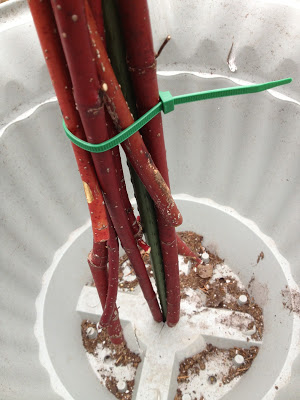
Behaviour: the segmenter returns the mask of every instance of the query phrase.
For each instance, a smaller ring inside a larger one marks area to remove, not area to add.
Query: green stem
[[[151,248],[151,261],[164,320],[166,319],[167,309],[165,280],[163,262],[161,251],[158,231],[155,210],[153,202],[141,181],[128,161],[128,165],[140,215],[143,228],[146,238],[147,243]],[[126,62],[126,52],[120,27],[121,25],[119,18],[117,5],[115,0],[106,0],[102,2],[105,29],[106,33],[106,40],[107,50],[116,76],[121,86],[124,96],[135,119],[137,118],[137,113],[135,99]]]

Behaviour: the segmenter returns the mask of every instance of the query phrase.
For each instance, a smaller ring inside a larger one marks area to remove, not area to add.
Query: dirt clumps
[[[207,252],[208,253],[210,257],[209,264],[213,266],[213,268],[218,264],[225,262],[218,255],[204,247],[202,244],[203,238],[203,236],[191,231],[184,231],[182,232],[177,232],[177,233],[181,238],[187,245],[187,246],[197,254],[197,252],[200,256],[203,252]],[[197,261],[196,261],[191,257],[185,257],[185,262],[191,261],[194,267],[197,265]]]
[[[283,298],[282,302],[284,307],[290,311],[295,313],[300,316],[300,293],[293,289],[290,290],[286,285],[286,289],[281,291],[282,296]]]
[[[110,368],[112,374],[109,376],[102,371],[100,366],[97,372],[98,372],[108,390],[118,399],[123,400],[131,400],[134,387],[134,379],[126,380],[127,388],[124,393],[119,391],[117,387],[117,380],[113,373],[116,368],[120,366],[130,366],[136,370],[141,360],[140,356],[132,352],[126,345],[115,345],[111,343],[106,327],[105,329],[104,327],[94,340],[88,337],[86,332],[89,327],[96,329],[96,324],[86,320],[81,323],[81,332],[83,345],[87,352],[97,358],[99,346],[103,349],[107,349],[106,354],[101,362],[112,362],[115,368]]]
[[[212,283],[210,283],[206,293],[207,296],[206,301],[206,306],[211,307],[227,309],[247,313],[252,316],[255,322],[256,332],[251,335],[251,338],[257,340],[261,340],[263,335],[264,326],[263,317],[263,311],[245,289],[241,289],[238,284],[238,282],[230,277],[221,278]],[[245,295],[249,301],[244,305],[240,305],[237,300],[241,295]],[[254,328],[253,322],[252,325],[248,326],[249,331]]]
[[[257,264],[262,260],[263,260],[265,256],[264,255],[264,254],[262,250],[258,256],[257,260]]]
[[[248,349],[245,349],[237,347],[226,349],[221,349],[210,344],[207,344],[206,348],[201,352],[183,360],[180,364],[179,369],[179,373],[177,379],[178,384],[184,381],[188,382],[196,375],[206,374],[205,379],[210,381],[211,384],[217,384],[220,386],[228,384],[235,378],[241,376],[247,372],[258,353],[258,347],[253,346]],[[221,376],[208,374],[206,370],[207,363],[208,363],[215,359],[221,359],[224,364],[224,368]],[[241,355],[244,359],[244,363],[240,366],[235,366],[233,360],[237,354]],[[174,400],[182,400],[182,391],[179,387]],[[190,393],[191,399],[194,399],[193,392]],[[202,394],[200,398],[205,399],[205,398]]]

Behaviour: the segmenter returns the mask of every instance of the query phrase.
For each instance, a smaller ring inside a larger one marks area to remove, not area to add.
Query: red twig
[[[105,304],[106,306],[108,288],[107,269],[107,265],[108,253],[107,249],[106,242],[94,243],[93,250],[88,257],[88,261],[90,268],[100,300],[103,310],[105,310]],[[121,325],[119,319],[118,310],[114,301],[113,308],[113,316],[110,320],[108,327],[108,333],[113,344],[118,344],[124,343],[124,339]]]
[[[178,254],[183,255],[181,256],[191,257],[195,259],[200,264],[202,264],[202,261],[196,253],[191,250],[181,238],[179,235],[176,235],[178,251]]]
[[[153,45],[150,20],[146,0],[132,0],[129,7],[127,0],[119,0],[120,17],[122,22],[126,46],[126,50],[128,65],[131,75],[135,93],[139,115],[142,115],[158,103],[159,99],[158,87],[156,73],[156,63]],[[159,212],[157,215],[159,233],[164,264],[167,295],[167,322],[169,326],[174,326],[178,322],[180,313],[180,287],[178,261],[177,245],[175,229],[167,225]],[[148,123],[141,131],[146,145],[149,150],[154,161],[165,181],[169,185],[169,181],[161,114],[159,114]]]
[[[81,139],[86,140],[79,115],[76,108],[72,92],[72,84],[55,22],[50,4],[45,1],[32,0],[28,2],[34,21],[49,72],[58,100],[60,107],[68,129]],[[106,216],[105,207],[103,207],[103,198],[90,154],[77,146],[73,145],[73,149],[83,184],[91,216],[92,225],[95,241],[100,241],[108,238],[108,226]]]
[[[155,58],[158,58],[162,52],[164,48],[171,39],[171,37],[172,36],[168,35],[163,42],[158,51],[155,55]]]
[[[75,135],[84,140],[86,140],[79,115],[76,109],[72,91],[72,84],[61,44],[51,6],[49,2],[36,0],[30,0],[29,4],[49,72],[58,100],[63,115],[67,126]],[[104,207],[103,198],[90,154],[74,145],[73,149],[83,184],[90,212],[94,239],[93,250],[88,257],[88,261],[102,305],[105,305],[107,286],[107,275],[106,271],[107,257],[105,253],[108,230],[105,206]],[[122,331],[118,316],[116,314],[114,320],[109,327],[109,334],[114,343],[121,343],[123,339]]]
[[[108,139],[104,108],[102,100],[98,95],[103,96],[95,67],[84,10],[84,4],[79,0],[65,0],[60,10],[55,8],[56,2],[52,0],[53,8],[73,84],[74,95],[88,141],[92,143],[100,143]],[[119,183],[115,174],[113,157],[110,150],[103,153],[93,154],[94,163],[108,210],[119,238],[134,268],[145,297],[155,320],[159,322],[163,319],[160,309],[143,261],[140,255],[123,207],[119,191]]]
[[[88,0],[91,10],[95,20],[97,26],[97,30],[102,41],[105,43],[105,32],[103,16],[102,9],[102,0]]]
[[[172,226],[179,226],[182,222],[182,217],[171,195],[169,188],[156,167],[143,141],[139,132],[137,132],[121,144],[131,164],[142,181],[157,207],[167,223]],[[94,19],[89,7],[87,0],[86,3],[86,12],[90,35],[92,42],[97,70],[102,83],[102,87],[105,91],[104,99],[107,108],[118,131],[120,131],[131,125],[134,121],[123,95],[108,58],[106,50],[98,34]]]
[[[116,234],[115,229],[110,221],[109,227],[110,237],[108,241],[108,252],[109,268],[108,287],[106,301],[102,316],[100,320],[100,325],[105,326],[109,325],[116,305],[117,294],[118,290],[118,284],[119,262],[119,249],[118,238]]]

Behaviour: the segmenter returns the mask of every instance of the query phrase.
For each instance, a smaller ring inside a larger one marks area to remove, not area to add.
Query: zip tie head
[[[174,110],[174,101],[173,97],[169,91],[163,92],[160,91],[159,94],[162,104],[163,111],[165,114],[170,112]]]

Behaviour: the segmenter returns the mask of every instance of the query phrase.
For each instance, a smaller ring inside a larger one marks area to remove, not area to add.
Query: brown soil
[[[210,284],[207,292],[206,305],[209,307],[221,308],[247,313],[252,316],[255,321],[256,331],[250,338],[257,340],[261,340],[263,335],[264,326],[263,317],[263,312],[261,308],[255,302],[253,297],[251,297],[247,291],[239,288],[237,281],[229,277],[224,276],[224,277]],[[240,306],[236,300],[232,301],[225,301],[226,293],[230,294],[236,299],[238,299],[240,295],[246,295],[248,300],[247,304]],[[249,330],[253,328],[253,322],[248,325]]]
[[[294,289],[290,290],[286,285],[286,289],[281,292],[283,299],[282,303],[284,307],[290,311],[295,313],[299,315],[300,317],[300,293]]]
[[[180,275],[181,289],[181,297],[185,298],[186,296],[183,290],[185,288],[199,289],[206,293],[208,292],[205,287],[210,278],[202,278],[200,275],[200,270],[201,266],[191,257],[185,257],[184,260],[186,263],[190,261],[192,267],[188,275],[182,274]],[[217,255],[204,248],[202,244],[203,236],[202,236],[190,231],[185,231],[183,232],[178,232],[178,234],[185,243],[196,253],[203,254],[204,250],[209,254],[210,258],[209,264],[214,268],[217,264],[221,264],[225,260],[223,260]]]
[[[125,345],[116,345],[112,344],[105,328],[98,334],[97,338],[93,339],[88,338],[86,334],[87,327],[92,327],[96,329],[96,324],[86,320],[82,322],[81,326],[81,330],[83,345],[88,353],[98,356],[96,349],[98,344],[110,350],[110,358],[115,361],[115,366],[126,366],[130,364],[136,369],[141,361],[141,358],[136,354],[130,351],[130,349]],[[114,377],[106,378],[106,386],[109,391],[118,399],[123,400],[131,400],[134,387],[134,380],[127,381],[127,389],[125,393],[119,392],[117,388],[117,382]],[[101,370],[97,371],[101,374]],[[101,376],[104,378],[106,376]]]
[[[263,314],[262,310],[255,302],[246,289],[240,289],[236,280],[225,275],[219,279],[213,282],[209,282],[210,278],[202,279],[199,274],[199,269],[196,262],[191,258],[185,258],[186,263],[189,259],[192,263],[192,267],[188,275],[181,274],[180,278],[181,282],[181,298],[187,297],[184,290],[186,288],[199,289],[206,294],[206,306],[211,307],[229,309],[235,311],[245,312],[251,315],[255,319],[256,333],[251,336],[252,339],[261,340],[263,333]],[[232,361],[237,353],[242,355],[245,360],[245,364],[238,368],[231,366],[228,374],[223,376],[222,380],[219,385],[226,384],[236,377],[243,375],[250,367],[259,350],[257,346],[249,349],[236,348],[226,349],[220,349],[209,344],[204,351],[184,360],[180,365],[180,371],[177,379],[178,383],[189,380],[189,374],[199,374],[201,370],[205,370],[205,365],[208,355],[213,353],[222,355]],[[203,237],[192,232],[183,232],[179,234],[185,242],[196,252],[201,254],[204,250],[202,243]],[[237,301],[229,301],[225,298],[227,293],[237,299],[243,294],[247,296],[248,300],[246,305],[240,306]],[[216,254],[214,254],[206,249],[210,256],[210,263],[214,268],[218,264],[222,264],[223,260]],[[182,400],[182,391],[178,388],[175,400]],[[264,258],[264,254],[260,254],[258,262]],[[253,322],[248,325],[249,330],[253,328]],[[191,399],[196,400],[192,393],[190,393]],[[201,400],[206,400],[202,395]]]
[[[237,281],[232,278],[225,275],[221,278],[213,282],[209,282],[211,277],[205,278],[200,277],[200,267],[192,257],[185,257],[185,262],[191,261],[192,267],[188,275],[180,273],[181,293],[181,297],[186,299],[185,288],[200,289],[206,296],[206,306],[210,307],[227,309],[247,313],[251,315],[255,321],[256,333],[251,336],[252,339],[261,340],[263,333],[263,315],[262,310],[255,302],[246,289],[240,289]],[[250,367],[252,362],[256,356],[258,351],[258,347],[252,347],[248,350],[239,348],[227,349],[219,349],[209,344],[205,351],[183,361],[180,366],[180,373],[177,380],[188,379],[188,371],[198,373],[205,368],[205,363],[208,353],[222,353],[227,355],[232,361],[237,352],[245,357],[245,364],[239,368],[232,367],[228,375],[223,377],[221,384],[229,383],[233,378],[243,375]],[[178,233],[190,248],[195,252],[201,254],[205,251],[209,253],[210,257],[210,264],[214,269],[217,264],[222,264],[224,261],[216,254],[203,247],[202,243],[203,237],[191,231],[186,231]],[[129,274],[136,278],[131,281],[124,280],[124,264],[128,259],[126,254],[119,259],[119,289],[133,290],[138,284],[133,268],[128,264],[130,270]],[[85,334],[85,329],[89,326],[95,325],[85,322],[86,325],[82,332],[84,345],[88,352],[93,352],[98,342],[106,341],[107,345],[115,346],[110,343],[107,333],[103,330],[100,335],[106,335],[103,338],[98,335],[98,339],[94,341],[87,338]],[[128,394],[130,397],[117,391],[116,381],[112,376],[111,380],[107,378],[106,383],[107,388],[119,399],[131,399],[132,389]],[[141,358],[128,350],[124,348],[119,354],[119,358],[125,352],[129,358],[127,358],[123,355],[120,362],[126,362],[134,357],[138,357],[134,361],[137,366]],[[147,270],[150,277],[153,276],[150,258],[144,251],[140,251],[146,265],[148,264]],[[248,300],[246,305],[240,306],[237,301],[238,297],[243,294],[247,296]],[[180,400],[183,396],[178,388],[176,399]],[[226,294],[230,295],[237,300],[227,301]],[[260,254],[258,262],[264,258],[264,254]],[[129,388],[134,386],[134,383],[127,382]],[[249,330],[253,328],[253,322],[248,325]]]
[[[214,267],[218,264],[225,262],[217,255],[210,251],[202,245],[203,237],[204,236],[199,235],[194,232],[190,231],[185,231],[181,232],[177,232],[177,233],[181,238],[189,247],[192,250],[196,253],[199,253],[200,255],[205,251],[209,254],[210,258],[210,264]],[[185,262],[191,260],[194,267],[198,263],[190,257],[185,257]]]
[[[186,243],[188,247],[196,253],[200,253],[200,254],[204,252],[204,248],[202,244],[203,236],[197,234],[191,231],[185,231],[181,232],[177,232],[178,236]]]
[[[209,283],[210,278],[201,278],[199,274],[199,268],[196,263],[192,258],[186,257],[186,262],[190,259],[193,267],[188,275],[182,274],[180,276],[181,288],[181,298],[186,298],[187,296],[184,291],[185,288],[199,289],[206,294],[206,306],[217,308],[221,308],[248,313],[254,318],[257,332],[251,336],[252,339],[261,340],[262,338],[264,326],[263,321],[263,314],[262,310],[255,302],[248,292],[239,288],[237,281],[229,277],[225,276],[212,283]],[[202,243],[203,237],[193,232],[188,231],[178,233],[181,237],[194,252],[202,253],[204,249]],[[231,295],[237,300],[241,294],[247,295],[248,301],[246,305],[240,306],[237,301],[226,301],[226,295],[227,293]],[[216,265],[225,262],[218,255],[211,252],[206,249],[210,256],[210,262],[214,269]],[[249,330],[253,328],[253,324],[248,326]]]
[[[248,292],[239,288],[237,282],[230,277],[225,276],[212,283],[209,283],[210,277],[206,278],[201,278],[199,269],[201,268],[193,258],[189,257],[185,257],[185,262],[191,261],[192,267],[188,275],[180,274],[181,294],[181,298],[187,298],[184,288],[200,289],[206,296],[206,304],[208,307],[221,308],[248,313],[255,319],[256,332],[250,338],[261,341],[264,327],[263,320],[263,313],[261,307],[258,306]],[[218,255],[204,248],[202,244],[203,236],[190,231],[178,232],[178,234],[193,251],[197,253],[202,254],[204,250],[208,252],[210,256],[210,265],[215,266],[224,262]],[[129,274],[136,278],[131,281],[124,280],[124,270],[123,265],[128,259],[126,254],[120,258],[119,263],[120,267],[119,272],[119,288],[133,291],[138,284],[133,268],[128,264],[130,268]],[[236,299],[243,294],[247,296],[248,300],[246,305],[240,306],[237,301],[228,302],[225,298],[227,293],[231,295]],[[297,303],[297,296],[293,294],[294,302],[290,301],[291,296],[287,296],[285,291],[284,296],[286,308],[295,310],[296,306],[290,306],[293,304],[298,304],[298,309],[300,313],[299,300]],[[147,270],[150,277],[154,276],[151,265],[150,256],[141,250],[141,254],[145,263],[148,264]],[[261,260],[264,258],[264,254],[261,252],[258,258]],[[253,324],[249,326],[249,330],[253,328]],[[250,281],[248,287],[249,289],[251,282]]]
[[[193,251],[197,253],[202,254],[204,250],[202,243],[203,237],[193,232],[189,231],[185,231],[183,232],[178,232],[178,234]],[[199,272],[195,274],[194,268],[192,273],[186,276],[182,273],[181,280],[181,288],[187,287],[191,287],[194,289],[198,288],[202,283],[203,285],[210,279],[208,278],[204,279],[200,277]],[[119,263],[120,268],[119,271],[119,289],[128,289],[132,290],[138,285],[138,281],[136,278],[132,281],[128,281],[124,280],[123,264],[128,260],[128,256],[125,254],[120,258]],[[150,277],[154,275],[152,270],[150,256],[143,251],[140,251],[145,264],[148,264],[147,270]],[[210,256],[210,265],[214,267],[224,261],[217,255],[213,253],[206,249],[206,250]],[[193,268],[197,267],[197,262],[191,257],[185,257],[185,262],[191,261]],[[127,265],[131,268],[130,275],[136,276],[135,275],[134,271],[130,264]],[[201,268],[199,265],[198,269]]]
[[[177,389],[177,392],[175,396],[174,400],[181,400],[183,395],[182,394],[181,390],[179,389]],[[192,397],[194,396],[192,395],[196,393],[194,391],[191,396],[191,399],[194,400],[198,400],[196,397]],[[203,396],[201,396],[199,400],[201,400],[205,400]]]
[[[232,366],[229,370],[228,374],[223,376],[221,382],[217,382],[215,376],[208,377],[213,383],[217,383],[221,386],[229,383],[236,377],[243,375],[251,366],[252,363],[258,353],[258,347],[252,347],[249,349],[244,349],[236,347],[228,349],[220,349],[208,343],[205,350],[189,358],[187,358],[180,363],[179,374],[177,379],[178,383],[185,381],[187,383],[192,375],[197,375],[206,369],[206,363],[213,355],[222,356],[231,361],[232,361],[237,354],[243,355],[245,362],[241,367],[236,367]],[[178,389],[174,400],[182,400],[182,393],[180,389]],[[190,393],[192,399],[194,399],[192,393]],[[202,395],[203,400],[205,399]]]
[[[257,260],[257,264],[262,260],[264,259],[264,252],[263,254],[262,250],[258,256]]]

